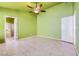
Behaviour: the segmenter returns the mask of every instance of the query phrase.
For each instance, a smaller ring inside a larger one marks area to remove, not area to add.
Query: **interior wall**
[[[45,36],[52,37],[56,39],[61,39],[61,18],[67,16],[72,16],[73,14],[73,3],[69,2],[71,3],[68,2],[67,2],[60,4],[50,8],[46,9],[46,12],[44,13],[40,13],[37,17],[37,34],[40,35]]]
[[[4,23],[5,18],[3,17],[8,16],[10,16],[17,17],[18,21],[17,26],[18,24],[17,28],[18,26],[18,37],[21,38],[28,37],[29,36],[36,35],[36,15],[23,11],[13,10],[12,9],[0,8],[0,43],[3,42],[4,42],[4,37],[5,39],[4,34],[4,25],[5,21]]]
[[[8,18],[7,16],[6,21],[8,23],[14,23],[14,18]]]
[[[79,2],[75,2],[75,6],[76,16],[75,14],[76,18],[76,47],[79,55]]]

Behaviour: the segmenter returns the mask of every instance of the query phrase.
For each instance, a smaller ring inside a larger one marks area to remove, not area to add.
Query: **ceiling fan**
[[[43,5],[41,4],[37,4],[37,3],[36,1],[36,5],[37,6],[33,7],[29,5],[27,5],[27,7],[33,9],[33,10],[29,12],[32,12],[38,14],[40,12],[47,12],[43,9]]]

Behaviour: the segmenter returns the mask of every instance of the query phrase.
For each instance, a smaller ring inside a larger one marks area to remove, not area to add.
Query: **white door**
[[[64,41],[65,41],[69,42],[74,43],[74,33],[75,35],[74,30],[74,16],[69,16],[67,17],[63,17],[61,20],[61,33],[62,31],[61,35],[61,39]]]

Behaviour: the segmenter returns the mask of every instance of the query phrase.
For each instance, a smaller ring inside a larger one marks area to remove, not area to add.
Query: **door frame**
[[[7,17],[14,18],[14,39],[15,41],[18,37],[17,33],[18,35],[17,30],[17,17],[13,16],[4,16],[4,29],[5,37],[4,35],[5,39],[5,43],[6,41],[6,19]]]
[[[76,11],[74,11],[74,16],[73,14],[74,18],[74,44],[76,47]]]

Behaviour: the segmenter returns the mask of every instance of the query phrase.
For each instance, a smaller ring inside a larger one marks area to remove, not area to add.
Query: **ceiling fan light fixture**
[[[32,9],[33,9],[32,13],[33,12],[37,14],[41,12],[46,12],[44,9],[43,11],[42,4],[37,4],[36,2],[36,7],[33,7],[29,5],[26,6]]]
[[[39,13],[40,10],[36,8],[34,11],[35,13]]]
[[[40,12],[35,10],[35,11],[33,12],[38,13]]]

